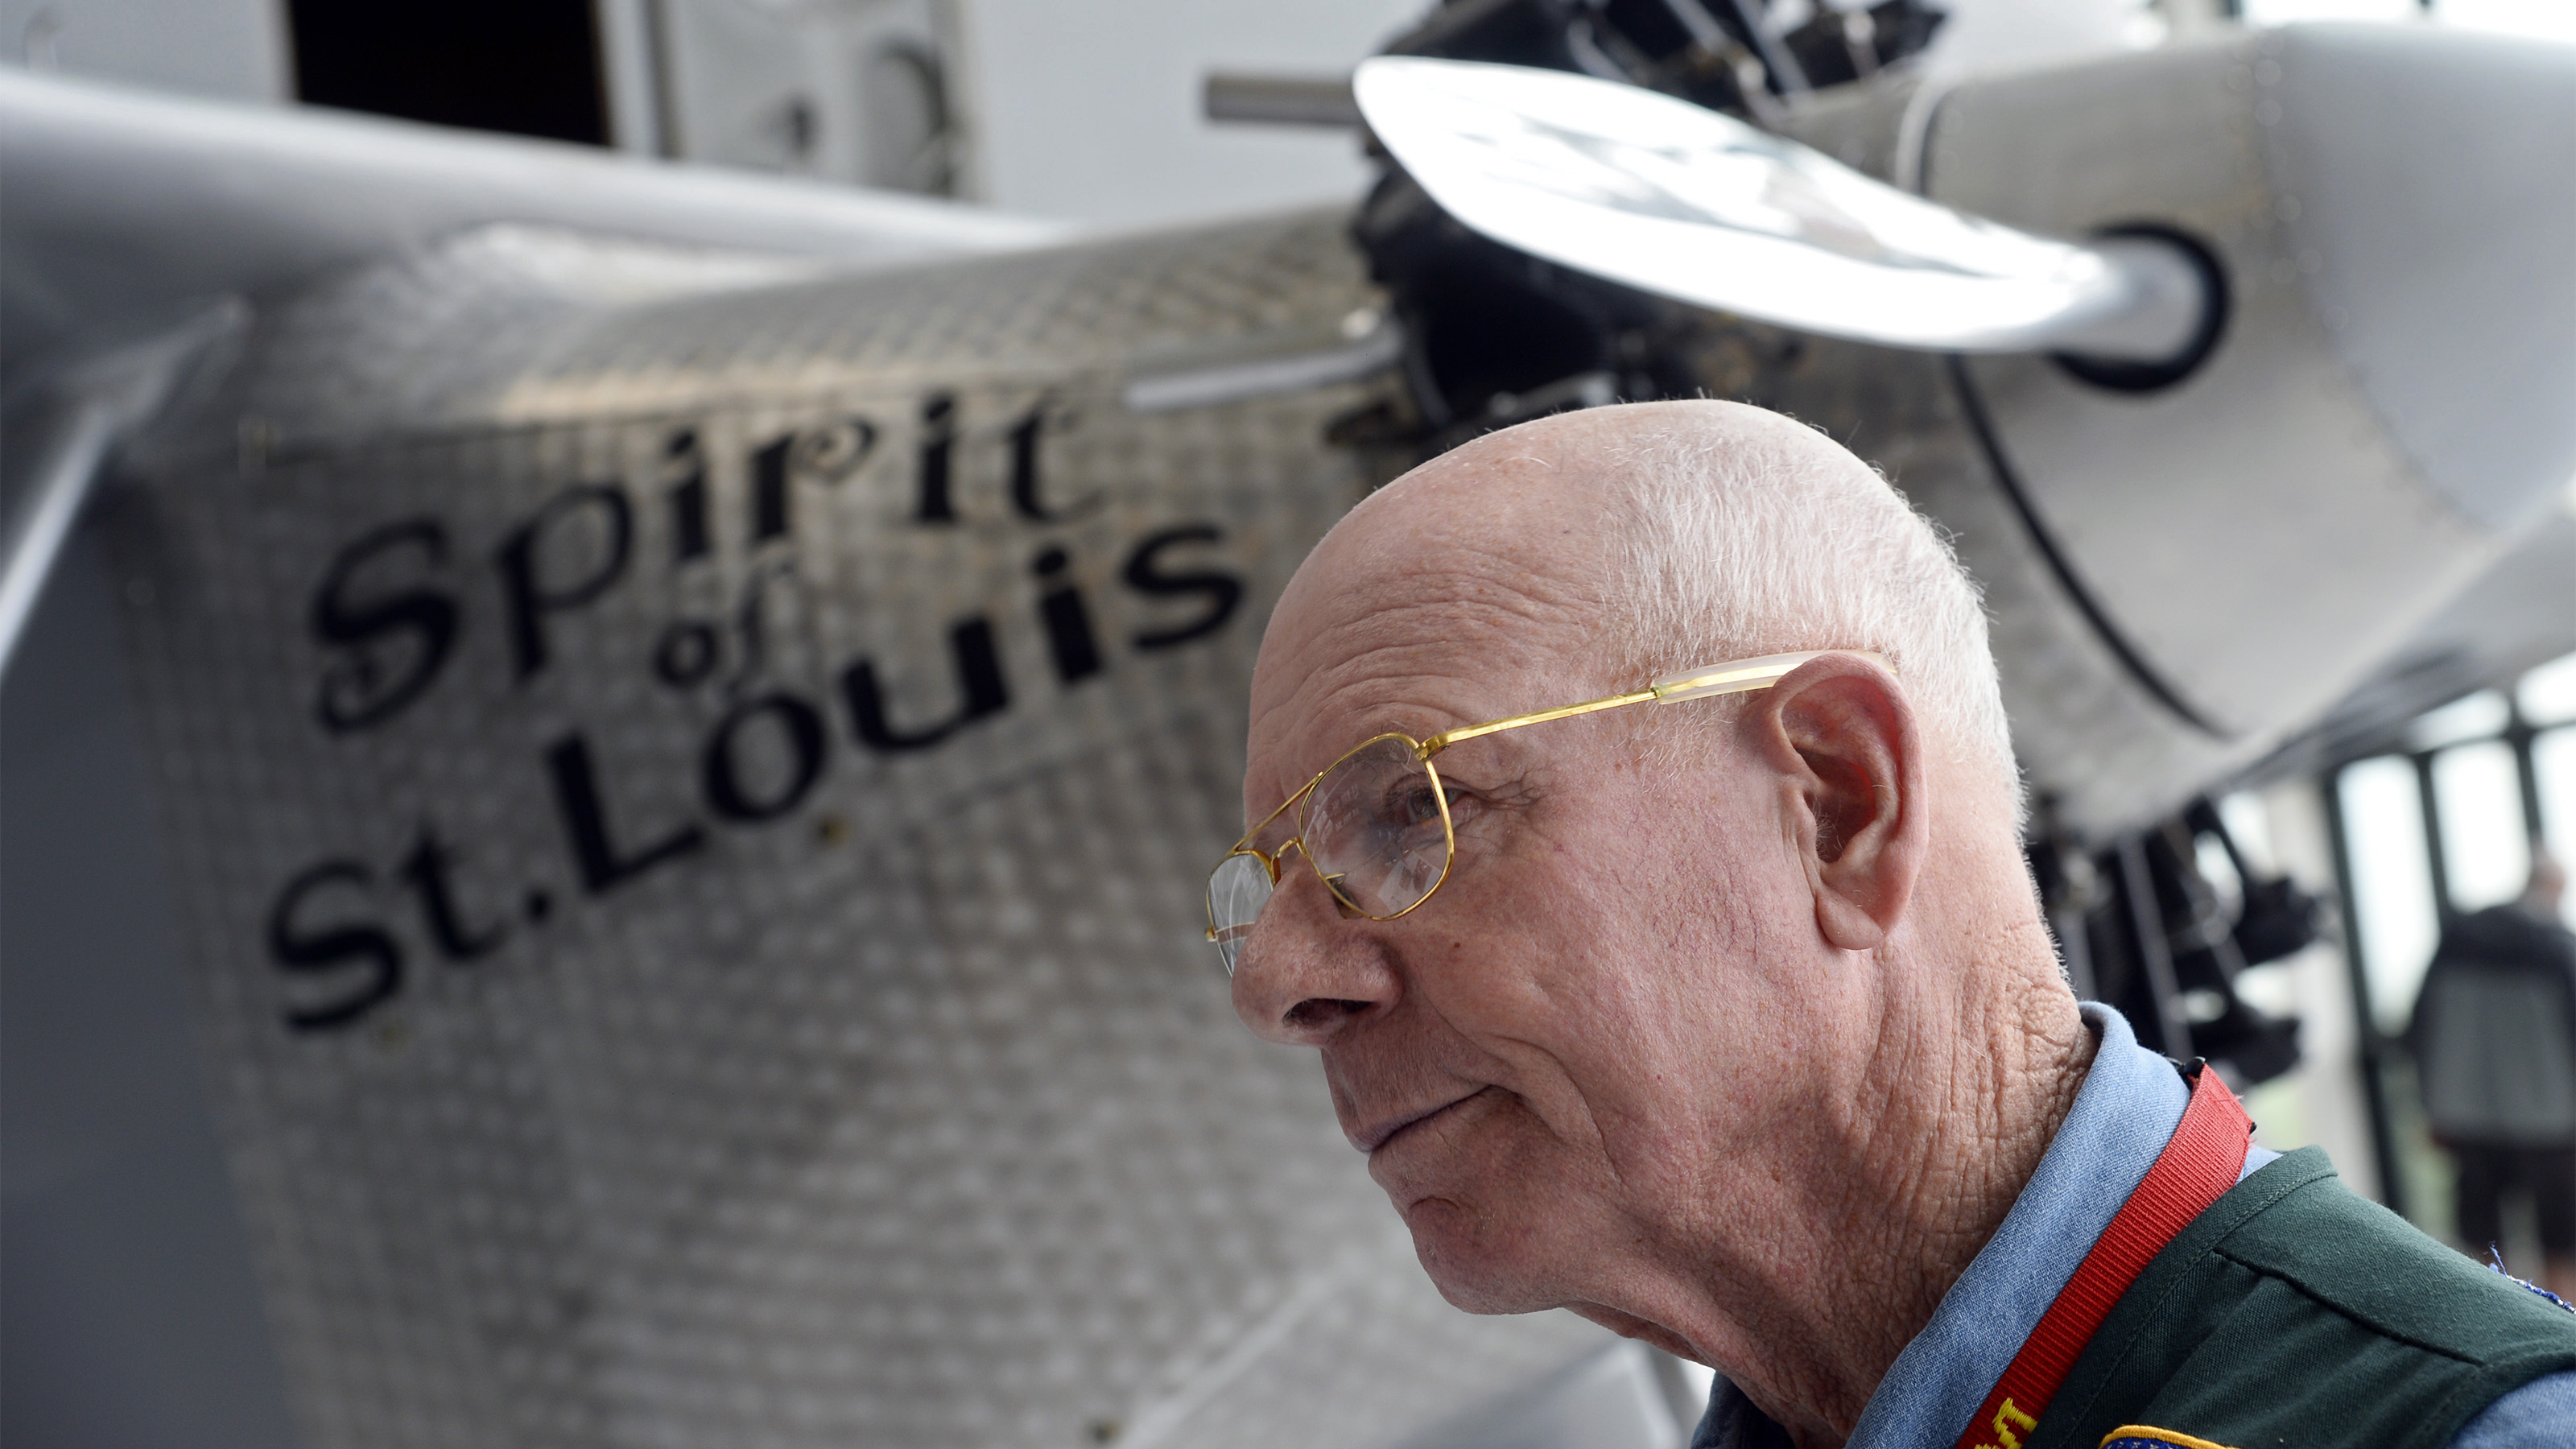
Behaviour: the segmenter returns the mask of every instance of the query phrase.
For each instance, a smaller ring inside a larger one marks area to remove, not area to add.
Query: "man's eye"
[[[1439,819],[1441,813],[1439,801],[1427,781],[1411,781],[1389,792],[1385,804],[1385,818],[1389,824],[1400,828],[1416,826]],[[1457,793],[1453,790],[1448,792],[1451,800],[1457,799]]]
[[[1464,810],[1472,807],[1473,801],[1469,791],[1461,787],[1444,781],[1441,788],[1454,823]],[[1423,808],[1426,815],[1435,818],[1439,814],[1438,805],[1431,800],[1429,791],[1424,791]]]

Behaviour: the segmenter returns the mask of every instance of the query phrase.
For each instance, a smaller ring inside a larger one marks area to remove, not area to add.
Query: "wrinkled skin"
[[[1437,762],[1456,791],[1458,857],[1449,882],[1420,909],[1392,922],[1349,917],[1294,853],[1233,978],[1238,1015],[1264,1038],[1318,1048],[1340,1124],[1413,1234],[1422,1263],[1451,1302],[1477,1313],[1560,1307],[1723,1371],[1805,1445],[1841,1444],[1885,1370],[2009,1209],[2071,1102],[2092,1049],[2040,923],[2013,829],[2012,801],[1926,743],[1901,683],[1873,661],[1831,654],[1762,692],[1538,725],[1455,746]],[[1436,460],[1356,508],[1303,565],[1272,616],[1255,677],[1245,808],[1252,823],[1355,743],[1381,731],[1431,732],[1636,687],[1615,662],[1635,657],[1603,600],[1612,544],[1589,461],[1626,428],[1790,429],[1834,466],[1861,466],[1822,437],[1749,407],[1691,402],[1593,410],[1496,433]],[[1677,733],[1656,711],[1720,710],[1715,730]]]

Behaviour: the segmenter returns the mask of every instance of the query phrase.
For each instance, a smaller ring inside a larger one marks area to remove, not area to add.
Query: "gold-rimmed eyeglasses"
[[[1243,836],[1210,873],[1207,885],[1208,939],[1216,945],[1229,976],[1264,906],[1275,892],[1288,849],[1295,847],[1338,902],[1351,913],[1374,921],[1394,920],[1417,908],[1444,884],[1455,862],[1454,789],[1441,779],[1432,759],[1453,744],[1511,729],[1647,702],[1670,703],[1767,688],[1796,668],[1827,653],[1851,653],[1886,665],[1878,654],[1857,650],[1822,650],[1762,656],[1688,670],[1629,692],[1453,729],[1422,739],[1390,732],[1363,741],[1310,780]],[[1266,852],[1251,844],[1293,808],[1292,836]]]

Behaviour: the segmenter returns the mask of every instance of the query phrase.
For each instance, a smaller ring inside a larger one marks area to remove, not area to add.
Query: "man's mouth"
[[[1355,1148],[1372,1155],[1397,1137],[1481,1094],[1484,1089],[1479,1088],[1454,1099],[1404,1115],[1384,1118],[1349,1138]]]

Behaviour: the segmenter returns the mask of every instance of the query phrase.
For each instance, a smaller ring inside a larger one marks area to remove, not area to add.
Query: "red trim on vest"
[[[2036,1327],[1958,1441],[1958,1449],[2019,1449],[2105,1318],[2143,1269],[2180,1231],[2237,1183],[2247,1156],[2252,1125],[2239,1102],[2211,1068],[2202,1065],[2181,1123],[2145,1178],[2110,1223]]]

